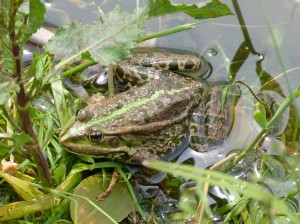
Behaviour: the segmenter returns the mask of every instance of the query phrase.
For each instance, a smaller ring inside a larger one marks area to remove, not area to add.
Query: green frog
[[[217,86],[213,87],[208,86],[205,82],[197,80],[177,73],[182,71],[187,72],[198,71],[205,72],[207,68],[207,62],[199,56],[188,54],[181,54],[157,50],[139,51],[132,54],[125,60],[115,66],[115,80],[127,90],[107,99],[96,99],[86,107],[80,110],[74,120],[66,127],[62,131],[60,135],[60,143],[73,153],[97,157],[110,158],[130,164],[138,164],[147,159],[159,159],[170,153],[189,136],[191,148],[199,152],[208,151],[212,145],[220,143],[226,138],[229,129],[224,126],[228,119],[228,114],[221,104],[221,98],[222,88]]]

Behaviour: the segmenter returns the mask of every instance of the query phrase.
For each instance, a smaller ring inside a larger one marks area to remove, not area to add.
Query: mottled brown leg
[[[199,152],[204,152],[208,151],[208,147],[207,140],[205,132],[205,101],[203,100],[197,108],[195,108],[192,114],[189,126],[190,126],[190,147]]]
[[[206,109],[205,113],[206,118],[205,125],[207,140],[209,144],[215,144],[213,145],[221,144],[226,137],[228,131],[226,123],[228,113],[227,112],[226,103],[224,103],[224,107],[222,107],[222,86],[215,86],[217,87],[212,87],[209,92],[206,104]]]
[[[119,174],[118,173],[116,169],[114,169],[109,185],[106,191],[101,193],[101,194],[98,195],[96,200],[99,201],[103,200],[111,193],[114,188]]]

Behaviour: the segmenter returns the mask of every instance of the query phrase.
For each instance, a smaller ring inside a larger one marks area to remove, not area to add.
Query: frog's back
[[[95,119],[101,118],[101,122],[96,123],[100,125],[103,132],[112,134],[112,133],[137,132],[147,132],[148,130],[143,127],[145,125],[157,122],[167,121],[172,124],[176,119],[180,120],[186,118],[191,110],[199,104],[205,88],[205,84],[193,81],[193,80],[182,77],[177,77],[169,76],[158,80],[154,80],[138,88],[133,88],[125,92],[119,94],[111,98],[93,105],[88,106],[85,110],[94,113],[90,120],[91,123],[95,123]],[[164,128],[163,122],[158,129]]]

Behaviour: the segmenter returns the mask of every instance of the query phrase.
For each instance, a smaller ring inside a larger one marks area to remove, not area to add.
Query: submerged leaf
[[[47,50],[54,54],[56,60],[66,59],[70,57],[68,60],[74,59],[80,56],[84,52],[89,51],[94,60],[105,66],[105,65],[114,64],[126,57],[135,45],[140,36],[140,35],[144,28],[147,17],[147,13],[141,10],[135,13],[130,14],[122,11],[118,6],[117,8],[102,17],[97,24],[87,25],[82,24],[78,21],[74,21],[73,23],[58,30],[53,38],[52,37],[46,46]]]
[[[207,2],[197,4],[193,4],[189,5],[183,4],[172,5],[169,0],[150,0],[148,1],[149,9],[149,17],[153,17],[166,15],[167,14],[180,12],[184,12],[192,17],[196,19],[202,19],[215,18],[233,14],[228,6],[222,3],[218,0],[207,1]]]

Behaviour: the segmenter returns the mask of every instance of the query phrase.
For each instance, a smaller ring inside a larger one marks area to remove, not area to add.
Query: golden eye
[[[88,135],[88,137],[89,139],[94,142],[100,142],[103,138],[103,134],[99,131],[94,131],[92,132]]]

